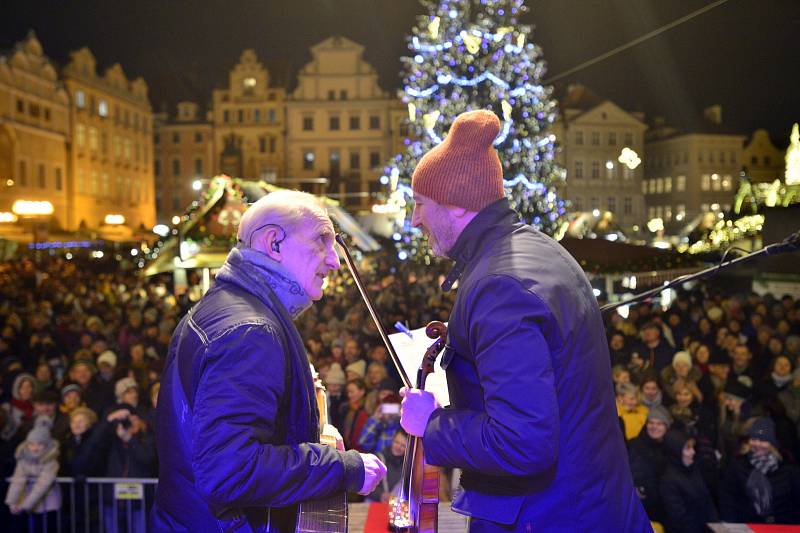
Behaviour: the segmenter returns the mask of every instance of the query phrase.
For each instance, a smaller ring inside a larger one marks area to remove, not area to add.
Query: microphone
[[[773,255],[790,252],[800,251],[800,230],[786,237],[782,242],[772,244],[764,248],[765,255]]]

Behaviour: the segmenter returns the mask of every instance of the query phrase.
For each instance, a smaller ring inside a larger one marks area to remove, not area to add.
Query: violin
[[[437,533],[438,523],[439,468],[425,463],[422,438],[410,436],[405,455],[399,492],[390,504],[389,523],[391,529],[405,533]],[[368,294],[343,237],[338,233],[335,238],[342,251],[344,259],[352,275],[356,286],[376,326],[389,355],[401,378],[405,387],[412,388],[411,382],[392,344]],[[428,324],[426,331],[428,337],[436,340],[426,351],[417,373],[416,388],[424,389],[427,376],[433,371],[436,358],[445,346],[447,328],[443,323],[434,321]]]
[[[389,524],[391,529],[398,532],[421,533],[436,533],[438,525],[438,512],[440,468],[425,462],[422,437],[410,436],[405,454],[400,486],[397,495],[390,501]],[[447,328],[442,322],[434,321],[427,325],[426,334],[429,338],[437,340],[426,350],[417,374],[417,388],[423,391],[428,374],[433,373],[436,357],[445,348]]]

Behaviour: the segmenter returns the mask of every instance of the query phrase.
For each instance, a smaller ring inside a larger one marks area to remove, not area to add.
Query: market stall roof
[[[230,250],[235,245],[239,220],[249,204],[281,188],[262,181],[239,180],[222,175],[211,179],[204,200],[195,202],[184,217],[184,221],[150,254],[150,261],[144,270],[144,275],[150,276],[180,268],[188,269],[203,268],[218,268],[223,264]],[[380,249],[378,242],[362,229],[351,215],[341,208],[336,201],[326,197],[321,197],[335,225],[343,232],[348,234],[359,249],[368,252]]]

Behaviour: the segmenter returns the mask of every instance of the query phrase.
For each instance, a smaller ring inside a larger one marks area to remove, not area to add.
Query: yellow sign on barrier
[[[114,495],[116,500],[143,500],[143,485],[139,483],[114,483]]]

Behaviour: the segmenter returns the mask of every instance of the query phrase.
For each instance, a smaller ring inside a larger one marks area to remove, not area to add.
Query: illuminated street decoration
[[[633,150],[627,147],[624,147],[621,152],[617,160],[628,168],[632,170],[636,169],[641,163],[641,160],[638,154]]]
[[[120,214],[107,214],[104,219],[105,224],[110,225],[121,225],[125,223],[125,217]]]
[[[786,185],[793,185],[800,184],[800,131],[797,123],[794,123],[790,138],[790,144],[786,151],[785,160],[785,181]]]
[[[52,215],[54,211],[53,203],[46,201],[16,200],[12,206],[12,212],[17,215],[23,217]]]

